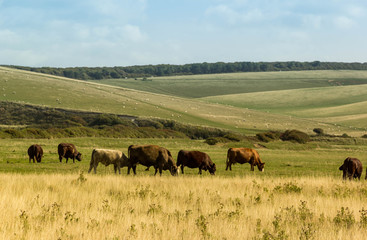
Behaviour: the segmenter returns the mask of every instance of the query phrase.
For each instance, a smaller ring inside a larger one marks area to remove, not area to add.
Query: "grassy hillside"
[[[236,94],[202,98],[206,101],[224,104],[242,108],[246,107],[263,111],[310,119],[320,122],[325,122],[338,124],[342,126],[355,127],[363,129],[367,129],[367,110],[366,106],[367,98],[367,85],[360,85],[356,86],[345,86],[289,90]]]
[[[188,124],[203,125],[227,129],[245,133],[254,133],[262,130],[271,129],[298,129],[310,132],[316,127],[328,128],[330,133],[334,132],[338,133],[338,128],[328,124],[286,116],[284,115],[268,113],[214,103],[205,102],[197,100],[152,93],[82,81],[34,73],[18,70],[4,68],[0,68],[0,90],[3,92],[0,96],[0,101],[11,101],[69,109],[75,109],[88,111],[132,115],[132,116],[155,117],[166,119],[171,119]]]
[[[196,98],[221,95],[258,92],[294,89],[337,86],[367,84],[367,71],[332,71],[326,70],[324,71],[272,72],[244,73],[218,74],[163,77],[158,77],[143,79],[144,78],[130,79],[117,79],[97,80],[92,82],[94,82],[129,88],[138,90],[183,97]]]

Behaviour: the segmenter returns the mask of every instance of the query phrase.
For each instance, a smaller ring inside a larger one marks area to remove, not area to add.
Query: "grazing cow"
[[[33,161],[34,164],[35,162],[35,158],[37,162],[40,163],[43,156],[43,150],[41,146],[36,144],[32,144],[28,149],[29,161],[30,164],[31,162],[31,158]]]
[[[139,164],[143,165],[147,167],[154,166],[155,170],[155,176],[159,168],[160,175],[162,175],[162,170],[169,170],[172,176],[178,175],[177,167],[173,160],[171,153],[166,149],[162,147],[155,145],[131,145],[128,149],[128,160],[129,158],[128,174],[130,174],[130,169],[132,168],[135,175],[136,173],[136,165]]]
[[[254,171],[254,167],[255,165],[258,167],[259,171],[264,171],[264,167],[265,163],[261,161],[260,157],[257,151],[253,149],[247,148],[229,148],[227,154],[226,166],[226,170],[230,169],[231,171],[231,165],[237,163],[243,164],[246,163],[250,163],[251,165],[251,171]]]
[[[58,146],[58,153],[60,162],[62,162],[62,160],[63,156],[66,160],[66,164],[67,163],[69,158],[73,159],[73,163],[75,163],[75,159],[76,159],[80,162],[82,158],[82,154],[78,152],[74,144],[68,143],[60,143]]]
[[[211,175],[214,175],[216,170],[216,165],[213,163],[208,154],[198,151],[190,151],[180,150],[177,157],[177,166],[178,168],[181,164],[181,170],[183,174],[184,172],[184,166],[186,166],[190,168],[199,168],[199,174],[202,174],[202,170],[208,171],[206,170],[208,170]]]
[[[115,150],[101,149],[93,149],[91,157],[90,167],[88,171],[88,173],[90,173],[93,167],[94,169],[94,173],[96,173],[96,169],[99,163],[101,163],[107,166],[111,164],[113,164],[115,173],[116,174],[118,169],[119,174],[121,174],[120,168],[126,166],[128,166],[128,159],[125,154],[120,151]]]
[[[344,161],[343,166],[342,164],[339,168],[339,170],[343,171],[343,179],[346,180],[348,174],[349,181],[350,180],[352,180],[352,178],[358,178],[359,181],[362,173],[363,168],[362,165],[362,164],[359,159],[355,158],[347,157]]]

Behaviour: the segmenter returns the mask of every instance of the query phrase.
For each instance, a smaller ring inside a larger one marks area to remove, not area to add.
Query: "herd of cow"
[[[178,167],[181,167],[182,175],[184,172],[184,167],[195,168],[199,168],[199,174],[202,174],[202,170],[209,171],[210,174],[214,175],[216,171],[216,165],[206,153],[198,151],[192,151],[180,150],[177,157],[177,162],[175,163],[171,153],[166,148],[155,145],[132,145],[128,147],[128,157],[120,151],[105,149],[93,149],[91,156],[90,166],[88,173],[93,169],[95,174],[99,162],[106,166],[113,164],[115,173],[121,173],[121,167],[128,167],[128,175],[132,168],[135,175],[136,173],[136,166],[139,164],[146,166],[148,170],[152,165],[155,169],[155,176],[159,170],[161,176],[163,170],[169,170],[172,176],[178,175]],[[257,151],[250,148],[229,148],[227,153],[226,166],[226,170],[232,170],[232,164],[238,163],[243,164],[248,162],[251,166],[253,172],[256,165],[260,171],[264,171],[264,167],[265,163],[261,160]],[[344,161],[343,165],[339,168],[343,173],[343,179],[349,178],[349,180],[356,178],[360,179],[363,169],[361,161],[356,158],[347,157]],[[60,163],[64,157],[67,163],[70,157],[75,164],[75,159],[81,162],[82,154],[78,152],[74,144],[68,143],[60,143],[58,146],[58,152]],[[28,147],[29,162],[34,161],[41,162],[43,155],[43,148],[39,145],[35,144]],[[367,178],[367,168],[366,170],[366,180]]]
[[[129,175],[132,168],[135,175],[136,173],[136,166],[139,164],[146,166],[148,170],[152,165],[155,169],[155,176],[159,170],[161,176],[163,170],[169,170],[172,176],[178,175],[178,167],[181,167],[181,172],[184,173],[184,167],[195,168],[199,168],[199,174],[202,174],[202,170],[209,171],[210,174],[214,175],[216,171],[216,165],[206,153],[198,151],[192,151],[180,150],[177,157],[177,162],[175,163],[171,153],[166,148],[155,145],[132,145],[128,147],[128,157],[120,151],[105,149],[93,149],[91,156],[89,174],[93,168],[95,174],[98,164],[101,163],[106,166],[113,164],[115,173],[121,173],[121,167],[128,167],[128,173]],[[256,150],[248,148],[230,148],[228,150],[226,164],[226,170],[232,170],[232,164],[238,163],[242,164],[248,162],[251,166],[251,170],[254,171],[254,166],[257,166],[260,171],[264,171],[264,167],[265,163],[261,161],[259,154]],[[60,143],[58,146],[58,152],[60,163],[64,157],[67,163],[69,158],[75,163],[75,159],[81,162],[82,154],[78,152],[74,144],[68,143]],[[29,162],[34,161],[41,162],[43,155],[43,148],[39,145],[35,144],[28,147]]]

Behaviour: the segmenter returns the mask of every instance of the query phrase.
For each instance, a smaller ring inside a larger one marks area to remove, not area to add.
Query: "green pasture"
[[[220,128],[247,134],[255,134],[261,131],[296,129],[306,132],[310,134],[314,128],[323,128],[327,133],[340,135],[344,133],[354,136],[361,136],[366,133],[367,125],[367,114],[365,106],[367,99],[367,71],[317,71],[246,73],[183,76],[155,78],[144,81],[140,79],[136,80],[126,79],[89,82],[0,67],[0,101],[10,101],[59,108],[107,113],[122,114],[151,118],[171,119],[182,123]],[[125,82],[131,85],[119,87]]]
[[[367,140],[363,139],[328,142],[318,141],[305,144],[300,144],[278,141],[265,144],[266,148],[256,148],[251,142],[241,142],[215,146],[210,146],[199,140],[179,139],[122,139],[100,138],[74,138],[70,139],[0,139],[0,172],[23,173],[74,173],[78,174],[82,172],[86,174],[89,168],[90,159],[93,148],[104,148],[120,150],[127,154],[127,149],[130,144],[156,144],[165,147],[170,150],[176,160],[178,151],[182,149],[189,150],[198,150],[208,153],[212,160],[217,166],[217,176],[224,176],[229,177],[254,175],[260,177],[267,177],[322,176],[341,177],[341,173],[338,169],[346,157],[350,156],[359,158],[367,167]],[[232,166],[232,171],[225,171],[225,164],[227,151],[229,147],[249,147],[257,149],[262,159],[265,163],[265,172],[259,172],[257,168],[251,173],[249,164],[237,164]],[[83,155],[82,161],[73,164],[71,160],[66,164],[64,158],[61,164],[58,159],[57,150],[57,145],[61,142],[72,142]],[[40,144],[44,150],[44,157],[41,163],[29,163],[27,152],[28,147],[35,143]],[[97,174],[101,175],[114,174],[112,166],[99,165],[97,169]],[[152,167],[148,173],[143,166],[137,166],[137,175],[154,175],[154,170]],[[198,169],[193,169],[185,168],[185,176],[194,176],[198,175]],[[126,176],[127,168],[122,168],[122,174]],[[209,173],[204,171],[202,176],[209,176]],[[363,180],[365,176],[365,172],[363,172]],[[168,171],[163,174],[169,175]]]
[[[316,127],[324,127],[328,128],[330,133],[337,133],[339,129],[334,125],[295,117],[291,118],[285,115],[264,112],[197,100],[134,90],[130,89],[75,80],[18,70],[4,68],[0,68],[0,101],[10,101],[59,108],[98,112],[121,114],[152,118],[170,119],[187,124],[207,126],[226,129],[248,134],[253,134],[259,131],[271,129],[299,129],[312,133],[312,129]]]
[[[157,77],[129,79],[115,79],[95,80],[90,82],[100,83],[132,89],[161,94],[184,97],[185,98],[198,98],[212,96],[247,93],[285,90],[311,88],[354,85],[367,84],[367,71],[335,71],[326,70],[322,71],[306,71],[260,72],[218,74],[202,75],[173,76],[167,77]]]

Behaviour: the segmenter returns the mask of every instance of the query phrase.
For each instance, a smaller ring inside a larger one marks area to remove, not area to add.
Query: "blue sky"
[[[326,61],[367,62],[367,1],[362,0],[208,0],[95,0],[0,0],[0,64],[61,67],[78,66],[124,66],[154,64],[179,64],[203,62],[266,61],[311,61],[315,60]]]

